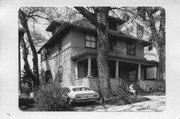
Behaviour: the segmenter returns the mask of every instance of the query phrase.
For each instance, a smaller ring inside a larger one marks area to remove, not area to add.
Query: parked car
[[[99,99],[99,94],[94,91],[91,89],[87,87],[81,86],[71,86],[69,87],[64,87],[66,90],[67,94],[69,98],[69,102],[70,104],[76,102],[86,102],[97,101],[98,97]]]

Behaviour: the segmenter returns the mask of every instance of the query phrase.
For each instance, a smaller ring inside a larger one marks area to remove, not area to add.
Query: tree
[[[63,8],[47,7],[24,7],[20,9],[19,10],[19,18],[20,26],[25,30],[26,36],[24,37],[19,38],[20,40],[19,45],[22,49],[22,53],[24,64],[25,75],[30,77],[28,82],[33,82],[34,89],[37,89],[40,85],[39,73],[38,64],[38,58],[36,49],[37,47],[41,47],[45,42],[46,41],[46,37],[42,33],[42,31],[38,31],[40,30],[35,27],[40,27],[37,25],[47,24],[55,20],[61,21],[59,20],[65,20],[70,21],[73,19],[79,18],[78,17],[76,14],[77,12],[70,8],[66,7],[67,8]],[[28,58],[29,53],[32,53],[33,59],[32,58],[33,66],[33,70],[30,69]],[[21,76],[19,79],[19,87],[21,84]],[[61,14],[61,12],[65,12],[67,14]],[[21,29],[19,31],[21,34]],[[18,67],[21,68],[21,66]],[[19,71],[20,73],[22,72],[20,71]],[[20,47],[19,48],[20,51]]]
[[[19,58],[18,56],[19,60],[20,62],[21,57],[20,53],[21,55],[20,50],[21,41],[23,40],[23,39],[25,31],[24,29],[19,28],[18,31],[19,37],[18,41],[19,39],[18,43],[19,44],[18,47]],[[21,63],[19,63],[19,91],[21,91]]]
[[[163,8],[159,7],[124,7],[120,8],[113,8],[120,11],[121,11],[126,14],[129,14],[127,15],[132,19],[127,22],[133,22],[137,23],[138,28],[137,29],[137,37],[141,39],[143,39],[143,36],[148,36],[149,41],[153,43],[153,44],[149,46],[149,50],[151,50],[154,45],[157,52],[157,53],[159,61],[159,65],[157,75],[158,73],[157,78],[161,80],[165,79],[165,11]],[[129,27],[129,26],[125,26],[127,30]],[[126,25],[126,24],[127,23],[123,24]],[[128,29],[127,32],[129,32]]]
[[[98,38],[97,41],[97,59],[98,71],[99,77],[98,77],[100,89],[103,99],[107,99],[110,95],[111,91],[109,77],[109,71],[107,59],[108,51],[108,43],[109,41],[107,31],[107,18],[109,11],[118,10],[124,13],[124,15],[130,14],[132,18],[133,17],[129,22],[133,22],[135,20],[139,23],[145,25],[146,27],[150,27],[151,33],[151,37],[150,41],[152,41],[155,45],[157,49],[159,57],[159,77],[160,79],[164,79],[165,67],[165,10],[159,7],[136,7],[138,8],[132,7],[125,7],[121,8],[109,7],[91,7],[91,12],[86,9],[82,7],[75,7],[76,9],[77,10],[93,24],[95,25],[97,33]],[[160,23],[159,28],[156,28],[156,22],[158,17],[160,18]],[[143,31],[137,35],[140,38],[142,38]],[[155,15],[158,11],[160,11],[160,15],[159,16]],[[139,12],[134,12],[134,11],[138,11]]]
[[[26,72],[31,78],[33,82],[34,89],[37,89],[38,88],[40,84],[39,77],[38,61],[38,59],[37,52],[32,40],[32,39],[29,28],[28,23],[28,17],[30,17],[26,14],[20,9],[19,10],[19,19],[22,26],[25,30],[26,31],[28,43],[30,44],[30,46],[33,56],[33,71],[31,71],[27,58],[27,49],[23,38],[21,41],[22,42],[21,45],[23,49],[23,57],[25,64],[24,63],[24,68]]]
[[[149,24],[150,29],[151,33],[151,38],[150,40],[154,45],[157,50],[157,53],[159,57],[159,61],[158,74],[158,79],[162,80],[165,79],[165,10],[163,8],[159,7],[138,7],[138,12],[140,16],[143,20],[148,22]],[[155,25],[157,24],[158,21],[159,23],[159,25]]]
[[[107,99],[111,97],[111,92],[110,81],[109,74],[108,59],[109,47],[108,30],[107,24],[108,22],[108,15],[110,8],[111,7],[94,7],[92,8],[94,12],[95,13],[93,13],[82,7],[75,7],[80,13],[90,21],[91,21],[92,24],[95,25],[97,33],[97,61],[98,73],[98,77],[100,93],[101,97],[103,102],[107,100]]]

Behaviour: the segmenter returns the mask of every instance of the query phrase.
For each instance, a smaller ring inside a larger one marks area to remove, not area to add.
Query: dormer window
[[[90,48],[96,48],[96,40],[95,36],[91,35],[86,35],[85,38],[85,47]]]

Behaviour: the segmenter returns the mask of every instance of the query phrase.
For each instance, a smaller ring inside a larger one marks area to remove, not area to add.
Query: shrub
[[[21,83],[21,93],[25,93],[25,94],[29,95],[30,92],[32,92],[29,88],[27,83],[23,83],[22,85]]]
[[[20,94],[19,97],[19,107],[22,111],[26,111],[30,109],[31,108],[33,108],[34,104],[34,99],[33,98],[29,98],[28,96],[24,94]]]
[[[61,86],[60,86],[53,84],[47,84],[47,85],[42,87],[35,95],[35,100],[36,110],[39,111],[67,111],[71,109],[69,104],[68,101],[69,101],[67,96],[65,92],[62,90]]]

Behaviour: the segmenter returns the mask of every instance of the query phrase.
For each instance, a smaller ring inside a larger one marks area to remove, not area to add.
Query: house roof
[[[46,43],[39,49],[38,53],[40,53],[40,52],[42,48],[47,46],[52,42],[54,41],[56,36],[60,34],[62,34],[60,33],[66,30],[69,30],[71,28],[79,29],[84,31],[88,31],[96,33],[96,30],[94,26],[93,28],[91,24],[91,26],[86,24],[82,25],[83,24],[78,24],[77,22],[71,23],[62,21],[58,22],[59,21],[53,21],[47,28],[46,30],[49,31],[53,31],[51,30],[55,28],[55,26],[59,26],[59,28]],[[129,36],[121,32],[111,31],[113,30],[108,30],[108,33],[110,37],[124,38],[123,39],[125,40],[137,42],[143,43],[144,46],[147,46],[151,44],[149,41],[145,41],[141,39],[136,38],[132,36]],[[114,18],[112,19],[117,20],[118,20],[120,19]],[[122,22],[126,22],[124,21],[122,20]]]
[[[65,22],[63,21],[52,21],[50,25],[46,28],[46,32],[47,31],[51,32],[54,28],[63,24]]]

